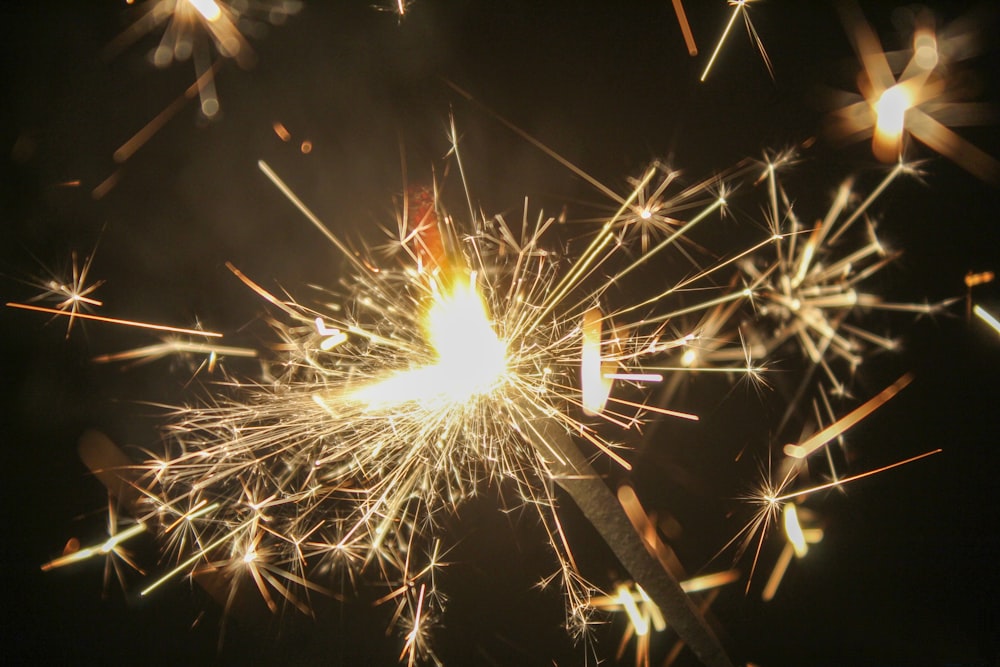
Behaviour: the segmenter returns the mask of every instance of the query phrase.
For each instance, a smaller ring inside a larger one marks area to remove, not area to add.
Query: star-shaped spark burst
[[[45,269],[48,276],[32,282],[41,292],[27,300],[28,305],[43,302],[51,304],[53,310],[68,317],[66,336],[68,338],[79,315],[88,312],[93,307],[101,307],[104,303],[91,295],[104,284],[105,280],[88,281],[91,266],[96,253],[96,248],[86,258],[81,266],[78,260],[78,256],[75,250],[71,252],[71,265],[68,276],[60,276],[55,272]]]
[[[898,342],[864,327],[864,314],[874,310],[897,311],[924,314],[936,312],[947,304],[899,303],[887,302],[866,282],[896,258],[900,253],[889,251],[876,235],[876,222],[870,215],[870,208],[893,180],[913,169],[899,162],[867,196],[859,196],[854,180],[849,178],[840,184],[824,216],[811,222],[801,219],[798,208],[778,179],[778,170],[791,158],[785,155],[776,160],[766,158],[761,179],[767,190],[766,219],[777,241],[769,258],[758,255],[743,262],[741,266],[752,287],[758,320],[758,333],[771,357],[786,345],[795,344],[810,366],[785,416],[795,409],[804,394],[814,369],[819,369],[822,379],[835,395],[845,395],[848,381],[872,349],[893,350]]]

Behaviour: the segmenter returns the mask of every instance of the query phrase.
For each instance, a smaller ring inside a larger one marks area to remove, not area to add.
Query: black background
[[[100,52],[129,21],[124,3],[40,2],[3,10],[4,164],[0,257],[4,300],[24,300],[34,293],[23,281],[98,247],[92,270],[106,314],[222,330],[235,342],[263,346],[262,304],[223,268],[228,259],[265,285],[330,284],[343,268],[335,254],[257,171],[256,160],[267,159],[332,228],[348,238],[379,242],[379,226],[392,224],[392,196],[401,190],[400,145],[405,146],[409,182],[426,184],[445,161],[448,112],[454,110],[475,203],[517,217],[526,193],[535,208],[589,215],[607,203],[597,192],[442,84],[447,79],[618,191],[653,158],[667,158],[692,180],[816,135],[822,123],[821,88],[851,89],[856,63],[837,13],[828,3],[761,2],[750,10],[776,70],[773,81],[738,24],[706,84],[697,78],[730,12],[723,2],[685,3],[702,56],[688,57],[669,2],[420,2],[402,21],[363,2],[309,3],[301,13],[253,40],[256,67],[224,66],[216,79],[223,112],[215,122],[201,123],[191,102],[121,168],[117,185],[97,201],[90,191],[115,171],[112,152],[194,80],[189,62],[156,71],[145,59],[157,33],[109,61]],[[792,568],[773,603],[760,604],[758,591],[780,546],[769,541],[751,594],[732,586],[713,605],[713,616],[735,660],[763,665],[996,665],[998,660],[997,483],[999,337],[956,306],[947,317],[891,320],[904,350],[866,363],[854,386],[861,399],[909,369],[917,382],[850,434],[855,470],[865,470],[939,447],[944,453],[816,499],[826,527],[826,539]],[[4,655],[11,664],[394,664],[401,643],[384,632],[386,613],[363,602],[319,606],[317,619],[229,629],[219,649],[219,610],[197,590],[178,582],[142,602],[112,586],[104,600],[98,561],[46,574],[39,570],[71,535],[90,543],[101,540],[103,490],[76,458],[75,441],[84,428],[97,426],[125,445],[155,444],[158,411],[138,402],[191,400],[190,369],[169,360],[126,371],[89,362],[91,356],[154,342],[134,331],[97,324],[77,325],[68,341],[63,320],[3,309],[2,424]],[[532,518],[499,513],[488,492],[451,521],[457,543],[442,581],[452,601],[435,640],[448,664],[582,665],[586,652],[564,637],[560,596],[531,586],[553,568]],[[697,428],[667,424],[637,446],[635,483],[649,506],[674,511],[687,530],[679,553],[691,570],[726,567],[732,555],[708,563],[749,512],[733,499],[755,482],[755,464],[782,435],[771,432],[780,414],[774,399],[718,385],[688,398],[704,420]],[[913,155],[928,159],[925,181],[899,181],[879,201],[883,236],[906,255],[877,279],[890,297],[918,301],[964,295],[964,273],[999,268],[996,189],[917,145]],[[835,146],[820,140],[786,183],[821,215],[830,192],[850,172],[868,189],[881,177],[866,145]],[[606,584],[611,560],[569,507],[565,520],[587,574]],[[719,238],[759,215],[760,197],[738,192]],[[974,60],[984,100],[997,101],[995,49]],[[899,39],[888,3],[863,7],[887,46]],[[962,129],[962,133],[994,156],[1000,153],[995,126]],[[597,655],[612,658],[623,624],[597,628]],[[938,12],[945,22],[974,9],[965,3],[942,3]],[[977,290],[977,300],[998,313],[997,289]],[[278,120],[294,139],[283,144],[271,129]],[[230,371],[253,375],[254,365],[231,363]],[[297,150],[302,139],[315,146],[307,156]],[[661,637],[653,652],[661,656],[670,643]],[[978,19],[987,36],[997,24]]]

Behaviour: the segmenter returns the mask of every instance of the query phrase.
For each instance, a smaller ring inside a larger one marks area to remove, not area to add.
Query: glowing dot
[[[219,112],[220,106],[216,98],[210,98],[204,100],[201,105],[202,112],[205,116],[210,118],[215,116]]]
[[[312,142],[308,140],[304,140],[300,145],[300,149],[303,154],[307,154],[311,153],[313,146]]]
[[[917,66],[926,71],[934,68],[938,63],[938,53],[936,37],[932,31],[926,30],[917,33],[914,38],[914,61]]]

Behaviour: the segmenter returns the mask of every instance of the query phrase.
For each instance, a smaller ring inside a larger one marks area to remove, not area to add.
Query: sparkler
[[[440,601],[425,580],[434,568],[417,564],[417,545],[435,530],[436,517],[475,493],[480,478],[513,484],[523,501],[538,509],[559,560],[570,624],[585,629],[591,589],[576,575],[568,543],[554,515],[554,482],[569,493],[683,638],[708,665],[730,664],[715,639],[679,586],[647,552],[611,494],[568,435],[573,432],[627,469],[615,443],[574,413],[582,410],[628,430],[640,424],[644,413],[676,414],[610,393],[614,382],[638,385],[660,378],[642,367],[678,343],[664,338],[660,317],[631,319],[629,315],[678,291],[672,286],[644,302],[603,314],[593,306],[610,287],[680,240],[686,232],[720,208],[721,197],[711,202],[668,237],[580,297],[580,288],[624,248],[615,238],[622,218],[657,171],[652,168],[565,273],[542,242],[554,219],[541,216],[517,233],[500,218],[475,220],[470,228],[461,228],[435,199],[431,243],[405,229],[396,243],[418,263],[383,267],[367,251],[355,252],[332,234],[271,168],[261,162],[261,170],[353,266],[353,276],[337,308],[320,310],[275,296],[231,265],[232,273],[278,310],[286,322],[277,325],[287,357],[275,386],[230,384],[231,395],[212,405],[178,410],[170,430],[173,447],[136,467],[137,521],[155,529],[178,564],[142,590],[147,595],[173,577],[211,570],[237,582],[249,579],[273,609],[275,595],[302,609],[316,571],[375,567],[407,593],[399,608],[402,626],[410,628],[403,654],[410,660],[431,656],[423,624],[439,610]],[[592,404],[585,394],[591,370],[603,394]],[[615,322],[613,340],[604,340],[600,322]],[[584,395],[579,395],[573,379],[582,368]],[[683,286],[698,284],[698,276],[684,280]],[[457,144],[452,150],[461,172]],[[686,313],[711,306],[684,307]]]
[[[167,452],[128,468],[136,527],[110,534],[108,543],[54,561],[46,567],[64,566],[89,556],[116,554],[121,541],[148,528],[157,534],[175,565],[142,588],[146,596],[176,577],[198,575],[222,584],[227,607],[243,585],[254,587],[273,611],[283,603],[307,611],[309,593],[323,591],[330,572],[376,570],[392,592],[383,600],[397,603],[396,622],[406,635],[402,655],[409,663],[435,659],[427,624],[442,611],[443,600],[432,582],[439,560],[419,556],[429,540],[438,540],[437,519],[474,494],[483,479],[514,487],[523,503],[536,509],[560,564],[557,573],[566,595],[568,624],[580,633],[588,626],[592,587],[578,575],[570,544],[555,514],[557,484],[570,495],[676,632],[707,665],[729,665],[725,653],[682,587],[645,546],[608,489],[569,435],[575,435],[624,468],[631,467],[616,443],[583,414],[627,430],[636,429],[649,413],[697,418],[624,397],[622,384],[637,389],[679,368],[656,362],[699,336],[698,330],[675,339],[666,336],[662,322],[764,298],[783,305],[789,298],[767,281],[777,272],[798,287],[820,267],[819,240],[800,252],[784,248],[799,232],[774,229],[763,240],[701,272],[626,305],[601,309],[612,287],[679,242],[723,207],[723,197],[715,197],[653,245],[640,234],[641,255],[601,277],[629,247],[626,222],[661,169],[651,167],[574,262],[565,268],[543,242],[555,219],[540,215],[517,231],[500,218],[477,217],[464,226],[448,213],[439,194],[433,198],[433,213],[397,227],[400,258],[386,265],[367,249],[354,250],[333,234],[266,163],[262,171],[351,265],[351,277],[315,307],[275,295],[230,264],[233,274],[277,311],[283,361],[272,385],[225,382],[210,405],[177,409],[170,426]],[[654,314],[647,313],[771,245],[780,259],[775,268],[751,274],[751,287],[702,286],[708,298]],[[105,356],[101,360],[144,358],[167,352],[225,353],[226,348],[168,345]],[[834,240],[869,207],[873,194],[829,237]],[[772,166],[768,170],[775,222],[779,190]],[[809,285],[845,274],[840,262]],[[835,222],[848,199],[844,193],[827,218]],[[451,150],[461,176],[462,164],[456,141]],[[773,493],[773,507],[787,498]],[[859,257],[877,252],[874,242]],[[702,196],[719,185],[703,185]]]
[[[333,573],[376,575],[389,590],[378,602],[395,607],[393,621],[404,637],[400,658],[410,664],[436,660],[430,628],[445,606],[434,576],[443,567],[441,519],[489,482],[513,491],[523,505],[534,508],[550,540],[573,632],[585,631],[592,611],[613,605],[580,575],[571,542],[559,522],[557,485],[579,505],[638,583],[620,587],[613,603],[632,612],[632,632],[671,625],[708,665],[728,663],[679,574],[664,566],[665,545],[630,526],[582,447],[626,470],[632,465],[618,438],[634,433],[654,415],[698,419],[650,401],[648,388],[690,369],[758,379],[765,358],[794,340],[840,393],[846,384],[833,364],[846,360],[852,369],[860,363],[864,344],[891,350],[893,343],[851,321],[860,307],[933,313],[934,306],[886,303],[857,287],[889,261],[867,211],[892,180],[912,169],[901,161],[860,205],[850,182],[843,185],[821,225],[803,226],[775,172],[791,158],[768,159],[763,177],[769,197],[768,235],[677,282],[662,280],[624,298],[619,287],[671,251],[693,260],[695,231],[725,209],[729,181],[748,174],[742,167],[668,196],[679,175],[658,161],[631,182],[625,196],[600,185],[616,206],[579,254],[564,257],[549,241],[557,220],[525,211],[520,225],[475,213],[467,188],[468,220],[450,214],[441,182],[434,185],[429,214],[400,220],[389,259],[362,243],[359,250],[333,233],[266,163],[260,168],[349,264],[347,276],[309,303],[271,290],[230,264],[233,275],[268,304],[278,338],[272,376],[256,382],[225,377],[207,404],[178,408],[170,420],[166,449],[141,460],[91,466],[135,520],[124,527],[110,510],[107,541],[54,558],[46,570],[102,556],[118,568],[124,542],[147,530],[158,536],[168,560],[164,570],[144,583],[143,596],[182,576],[215,583],[228,610],[241,590],[254,589],[273,611],[289,605],[308,613],[310,595],[327,591]],[[257,350],[187,340],[216,333],[169,328],[186,337],[96,357],[96,361],[143,361],[175,354],[207,355],[210,370],[219,356],[258,356]],[[818,534],[800,526],[799,497],[868,476],[873,470],[793,493],[784,484],[766,493],[768,522],[782,510],[791,560]],[[869,403],[818,435],[785,451],[793,458],[806,458],[879,406]],[[44,311],[77,318],[75,304],[91,292],[73,288],[82,298]],[[452,164],[466,183],[456,134],[452,127]],[[862,226],[867,233],[865,244],[842,251]],[[92,316],[103,321],[156,328],[165,326]],[[743,319],[749,305],[761,316],[756,326]]]

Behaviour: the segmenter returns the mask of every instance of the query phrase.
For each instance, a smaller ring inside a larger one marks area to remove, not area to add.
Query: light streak
[[[903,466],[942,452],[942,449],[938,448],[891,464],[826,483],[782,495],[769,498],[768,501],[774,504],[779,504],[797,497],[803,497],[821,491],[843,486],[855,481],[883,473],[898,467]]]
[[[770,76],[774,78],[773,66],[760,38],[748,15],[747,5],[753,0],[728,0],[728,4],[733,7],[729,20],[723,30],[700,78],[701,83],[706,80],[710,71],[737,19],[742,15],[748,34],[761,56]]]
[[[224,334],[216,332],[183,328],[166,325],[109,317],[77,312],[73,313],[62,310],[13,302],[7,302],[5,306],[13,308],[70,317],[112,324],[148,329],[195,336],[221,338]]]
[[[907,373],[860,406],[856,408],[846,415],[799,444],[789,444],[784,447],[784,453],[791,458],[804,459],[860,422],[890,400],[912,382],[913,378],[912,374]]]
[[[215,358],[222,356],[253,358],[259,356],[256,349],[231,346],[219,346],[183,340],[165,340],[160,343],[114,353],[108,353],[94,356],[91,360],[97,363],[106,363],[128,361],[151,361],[172,355],[195,354],[203,354]]]
[[[101,544],[77,550],[55,559],[43,565],[41,569],[45,571],[69,565],[100,555],[105,555],[116,551],[123,542],[146,531],[146,526],[140,522],[133,525],[126,529],[111,536]]]
[[[120,164],[125,162],[129,159],[139,150],[177,114],[186,104],[203,90],[218,71],[222,64],[221,59],[198,75],[195,81],[179,96],[155,116],[112,153],[114,161]],[[95,199],[100,199],[114,184],[106,181],[94,189],[93,195]],[[109,180],[113,178],[117,180],[116,174],[112,174]]]
[[[684,40],[690,56],[695,57],[698,53],[698,49],[693,36],[683,5],[682,0],[672,0],[672,2]]]
[[[977,304],[974,306],[973,310],[975,314],[995,331],[1000,334],[1000,321],[993,315]]]
[[[813,529],[802,529],[795,503],[790,502],[785,505],[783,513],[786,542],[778,559],[761,594],[761,598],[766,602],[773,599],[792,561],[793,557],[801,559],[807,554],[809,544],[819,543],[823,538],[823,531],[817,528]]]

